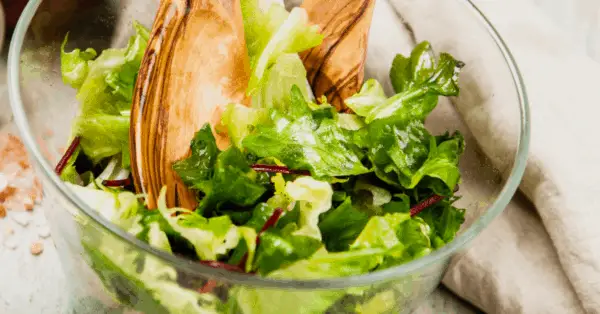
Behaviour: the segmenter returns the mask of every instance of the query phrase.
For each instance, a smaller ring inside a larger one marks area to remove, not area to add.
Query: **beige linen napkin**
[[[567,36],[542,15],[528,0],[480,1],[475,2],[495,25],[517,59],[528,89],[532,114],[532,133],[531,154],[521,189],[524,195],[517,195],[502,214],[476,239],[468,250],[454,259],[442,283],[460,296],[489,313],[600,313],[600,205],[595,195],[600,189],[600,153],[595,136],[600,133],[595,114],[600,112],[596,104],[600,96],[600,66],[570,46]],[[450,30],[435,29],[429,19],[452,18],[455,0],[440,0],[434,9],[430,1],[377,0],[369,44],[367,75],[386,81],[391,61],[396,53],[409,53],[416,39],[440,42],[439,34],[449,31],[464,39],[463,46],[452,46],[451,53],[467,63],[469,69],[463,73],[461,96],[453,102],[462,117],[452,115],[451,104],[444,100],[433,119],[438,128],[457,124],[450,119],[463,120],[468,143],[476,142],[502,174],[506,174],[510,163],[506,156],[514,155],[515,132],[519,129],[503,110],[508,106],[514,106],[514,98],[495,93],[493,88],[482,72],[486,65],[478,63],[478,56],[496,52],[472,50],[477,41],[468,35],[475,31],[467,25]],[[122,45],[127,38],[131,21],[135,18],[150,27],[157,1],[133,1],[125,3],[113,44]],[[478,186],[469,186],[467,198],[476,199]],[[465,158],[476,155],[476,145],[470,146]],[[285,1],[289,5],[302,1]],[[484,182],[487,174],[481,174]]]

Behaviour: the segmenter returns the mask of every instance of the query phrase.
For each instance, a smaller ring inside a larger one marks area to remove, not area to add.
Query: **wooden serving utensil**
[[[161,0],[150,36],[149,44],[144,56],[136,83],[131,114],[130,143],[132,176],[138,193],[145,193],[148,207],[155,208],[157,198],[163,185],[167,187],[167,205],[194,209],[197,204],[196,195],[186,187],[172,168],[173,163],[190,155],[190,143],[195,133],[207,122],[211,122],[218,146],[222,149],[229,145],[228,138],[216,133],[213,128],[219,121],[224,106],[230,103],[249,104],[245,93],[249,78],[249,68],[239,0]]]
[[[320,26],[324,39],[320,45],[300,54],[307,71],[308,80],[316,97],[326,96],[329,103],[335,106],[340,111],[348,111],[343,100],[359,91],[364,79],[364,64],[366,59],[368,35],[372,18],[375,0],[304,0],[302,6],[307,12],[310,22]]]

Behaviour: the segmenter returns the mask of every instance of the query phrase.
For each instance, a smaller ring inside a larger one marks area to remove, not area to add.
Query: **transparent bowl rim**
[[[52,165],[47,162],[30,131],[20,92],[20,56],[25,35],[33,17],[42,0],[30,0],[22,14],[15,29],[9,48],[8,65],[8,77],[9,97],[15,122],[21,134],[28,151],[32,154],[50,183],[66,198],[70,205],[79,208],[83,214],[99,224],[100,228],[172,266],[189,273],[215,278],[232,283],[267,288],[304,289],[341,289],[375,284],[392,280],[413,274],[417,271],[448,258],[467,244],[484,229],[496,217],[503,211],[516,191],[524,173],[526,165],[530,139],[530,113],[525,86],[515,61],[507,46],[490,22],[471,0],[456,0],[465,4],[482,23],[500,50],[510,71],[518,95],[520,114],[520,131],[514,164],[504,186],[497,197],[485,213],[465,231],[457,236],[452,242],[424,257],[392,268],[356,276],[328,279],[307,280],[273,279],[230,272],[224,272],[165,252],[154,248],[106,220],[72,192],[68,188],[55,173]]]

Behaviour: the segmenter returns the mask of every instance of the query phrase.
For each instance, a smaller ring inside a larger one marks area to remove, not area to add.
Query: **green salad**
[[[439,96],[458,95],[458,75],[463,64],[444,52],[434,58],[428,41],[417,44],[410,56],[396,55],[389,73],[395,95],[386,95],[381,84],[373,79],[366,80],[359,92],[344,101],[350,112],[340,113],[323,98],[314,99],[306,81],[306,71],[297,53],[320,44],[324,37],[297,14],[276,5],[266,12],[260,11],[255,1],[242,1],[247,45],[252,74],[248,90],[253,99],[250,107],[228,104],[217,129],[228,134],[232,145],[225,150],[219,150],[209,124],[198,130],[190,144],[191,156],[171,165],[185,184],[197,194],[198,207],[193,210],[166,207],[164,188],[159,198],[157,210],[147,210],[143,195],[136,195],[130,175],[129,135],[131,106],[136,78],[149,38],[149,30],[134,22],[135,34],[124,48],[108,49],[98,52],[91,48],[66,51],[67,37],[60,52],[63,81],[77,90],[80,112],[74,122],[71,144],[55,170],[70,188],[103,216],[139,239],[161,250],[214,268],[268,278],[306,280],[362,275],[396,266],[424,256],[452,241],[464,220],[464,210],[454,207],[460,176],[458,162],[466,144],[459,132],[433,135],[424,127],[424,121],[437,104]],[[393,291],[361,289],[349,291],[309,291],[301,298],[292,293],[237,286],[228,289],[226,285],[205,279],[186,286],[174,267],[132,251],[119,241],[106,236],[85,238],[83,242],[92,264],[105,286],[119,302],[143,312],[160,313],[386,313],[386,300],[394,299]]]

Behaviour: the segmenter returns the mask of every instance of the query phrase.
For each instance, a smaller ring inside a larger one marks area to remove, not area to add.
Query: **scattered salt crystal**
[[[32,243],[30,247],[30,251],[32,255],[38,255],[42,253],[44,249],[43,243],[38,241],[36,241]]]
[[[33,200],[30,196],[28,196],[23,199],[23,205],[26,211],[32,211],[34,207],[35,204]]]
[[[26,212],[14,212],[14,213],[10,215],[10,216],[15,222],[24,227],[28,226],[31,221],[31,214]]]
[[[13,250],[17,248],[18,244],[16,238],[13,236],[11,236],[4,240],[4,246],[8,249]]]
[[[38,234],[40,237],[45,239],[46,238],[50,237],[50,229],[46,226],[42,227],[41,226],[38,230]]]

